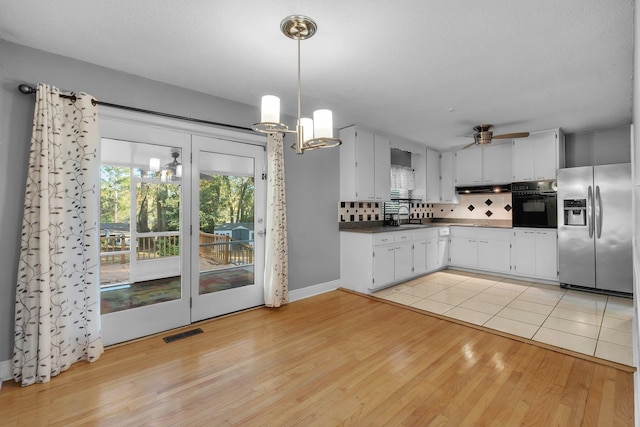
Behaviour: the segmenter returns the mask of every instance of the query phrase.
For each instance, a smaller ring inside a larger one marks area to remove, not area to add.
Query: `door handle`
[[[588,186],[587,203],[587,221],[588,225],[589,237],[592,238],[594,233],[593,214],[593,191],[592,186]]]
[[[596,238],[600,239],[602,230],[602,218],[603,214],[602,209],[602,204],[599,186],[596,186],[595,197],[595,214]]]
[[[264,230],[259,230],[257,233],[258,236],[263,237],[266,235],[266,231]]]

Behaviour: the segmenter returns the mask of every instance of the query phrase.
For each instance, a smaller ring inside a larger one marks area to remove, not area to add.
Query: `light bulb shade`
[[[158,158],[150,158],[149,169],[152,172],[158,172],[160,169],[160,159]]]
[[[176,177],[180,178],[181,176],[182,178],[182,165],[180,164],[179,163],[176,167]]]
[[[300,121],[300,125],[302,129],[302,138],[303,142],[306,142],[314,138],[314,123],[312,119],[310,118],[301,118]]]
[[[322,109],[314,111],[313,115],[314,129],[314,138],[333,138],[333,129],[332,114],[331,110]]]
[[[261,123],[280,123],[280,99],[276,96],[270,95],[266,95],[262,97],[261,112]]]

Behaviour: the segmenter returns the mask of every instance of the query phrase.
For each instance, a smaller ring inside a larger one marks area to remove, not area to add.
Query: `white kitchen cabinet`
[[[528,137],[515,139],[513,141],[513,182],[555,179],[557,169],[564,167],[564,135],[558,130],[546,131],[532,134]]]
[[[537,276],[554,280],[558,280],[558,260],[557,237],[557,230],[536,230],[536,250],[535,254],[536,264],[536,272]]]
[[[440,167],[440,153],[431,149],[426,149],[426,193],[425,202],[430,203],[440,203],[441,201]]]
[[[450,242],[450,263],[452,266],[456,266],[468,268],[477,268],[477,238],[463,237],[451,237]]]
[[[536,276],[536,247],[535,230],[530,230],[519,229],[514,231],[513,254],[514,261],[513,263],[514,273],[524,276]]]
[[[438,234],[441,229],[448,230],[447,227],[437,227],[425,229],[379,233],[353,232],[340,231],[340,269],[342,286],[363,293],[370,293],[387,286],[443,268],[447,265],[447,257],[448,251],[447,238]],[[429,240],[436,250],[431,250],[428,244]]]
[[[449,262],[449,237],[431,237],[427,239],[427,272],[435,271],[443,268],[447,266]]]
[[[415,149],[411,153],[411,166],[414,171],[415,181],[415,187],[411,195],[414,199],[426,202],[427,188],[427,170],[426,147],[423,147],[419,150]]]
[[[493,143],[482,148],[482,165],[483,171],[482,175],[484,184],[499,184],[510,183],[512,179],[512,143]]]
[[[340,201],[384,201],[390,199],[390,140],[384,136],[376,135],[371,132],[351,126],[340,130],[340,137],[343,142],[340,148]]]
[[[502,230],[491,228],[487,229],[477,229],[478,244],[477,248],[478,252],[478,269],[494,272],[509,273],[511,269],[511,230]]]
[[[447,266],[449,262],[449,237],[438,237],[437,255],[435,267],[436,270],[443,268]],[[431,269],[428,271],[432,271]]]
[[[464,227],[451,227],[450,252],[449,258],[451,265],[465,268],[476,269],[489,272],[509,273],[511,268],[511,230],[507,229]]]
[[[430,237],[425,240],[426,248],[426,271],[433,271],[439,268],[438,261],[439,254],[438,245],[438,239],[437,235],[436,237]]]
[[[472,227],[451,227],[450,249],[449,258],[449,265],[475,269],[478,265],[477,230]]]
[[[395,243],[395,262],[394,281],[398,282],[410,278],[413,274],[413,242]]]
[[[522,228],[514,229],[513,252],[513,273],[522,276],[556,281],[558,277],[557,262],[557,231],[548,229]]]
[[[510,143],[492,143],[494,144],[478,147],[473,147],[460,150],[455,153],[455,173],[456,177],[455,182],[455,186],[469,186],[487,184],[497,184],[510,183],[512,179],[512,147]]]
[[[374,247],[373,252],[373,270],[372,287],[382,286],[387,283],[391,283],[394,281],[395,273],[395,244],[390,244],[392,245],[378,246]]]
[[[441,179],[441,203],[459,203],[459,199],[455,190],[454,161],[454,152],[443,152],[440,159],[441,161],[440,165]]]
[[[378,201],[390,200],[390,169],[391,165],[390,148],[391,147],[389,138],[379,135],[374,135],[374,163],[375,165],[373,175],[375,183],[374,190],[374,199]]]
[[[477,185],[482,184],[483,179],[482,154],[482,147],[471,147],[469,148],[460,150],[454,153],[455,161],[455,186],[460,186]]]
[[[427,273],[427,234],[426,230],[415,231],[413,238],[413,275],[421,275]]]

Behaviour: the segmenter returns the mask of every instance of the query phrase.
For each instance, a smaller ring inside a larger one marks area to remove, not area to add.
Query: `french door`
[[[101,151],[102,181],[100,199],[101,221],[100,283],[103,342],[108,345],[183,326],[192,322],[263,304],[264,234],[265,184],[263,178],[264,151],[262,147],[234,141],[194,135],[188,131],[153,125],[141,122],[101,117],[102,147]]]
[[[264,151],[262,147],[193,135],[192,212],[193,235],[192,242],[192,299],[191,320],[195,321],[264,304],[264,230],[266,186],[264,176]]]

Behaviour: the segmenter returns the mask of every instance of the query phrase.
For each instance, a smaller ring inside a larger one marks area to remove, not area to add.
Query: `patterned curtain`
[[[267,194],[266,237],[264,295],[266,307],[278,307],[288,302],[288,256],[287,233],[285,184],[283,142],[284,134],[268,134],[267,141]]]
[[[92,97],[84,93],[75,94],[75,99],[62,98],[58,89],[41,83],[37,91],[26,188],[16,297],[13,372],[14,380],[26,386],[36,382],[43,383],[69,368],[71,364],[81,360],[96,361],[103,352],[100,323],[98,266],[99,262],[99,173],[100,169],[97,109],[92,103]]]

